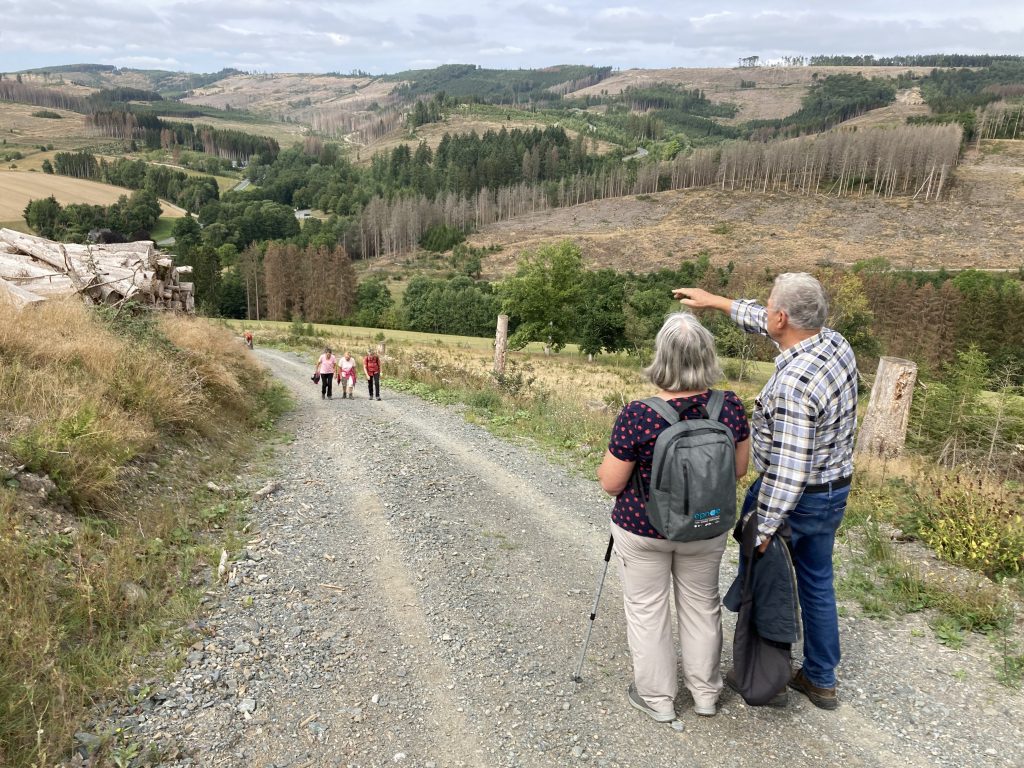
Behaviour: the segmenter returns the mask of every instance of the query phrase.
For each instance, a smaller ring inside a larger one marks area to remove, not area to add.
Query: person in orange
[[[381,401],[380,392],[380,375],[381,367],[380,360],[372,348],[369,348],[366,355],[363,360],[363,369],[368,381],[369,397],[371,400]]]
[[[332,399],[332,387],[335,371],[338,361],[336,357],[334,356],[330,347],[325,347],[323,354],[319,357],[315,373],[319,375],[319,382],[321,386],[321,395],[322,399]]]

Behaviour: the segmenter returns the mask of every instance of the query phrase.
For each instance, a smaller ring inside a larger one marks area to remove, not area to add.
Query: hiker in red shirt
[[[364,373],[367,377],[370,399],[381,400],[380,393],[380,360],[372,348],[367,350],[367,353],[363,360]]]

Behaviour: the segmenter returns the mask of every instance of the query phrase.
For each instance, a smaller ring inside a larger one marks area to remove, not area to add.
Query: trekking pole
[[[578,665],[572,679],[576,683],[582,682],[581,673],[585,656],[591,635],[601,594],[614,544],[614,536],[610,535],[604,559],[604,566],[602,570],[589,619],[589,623],[584,643],[581,652]]]

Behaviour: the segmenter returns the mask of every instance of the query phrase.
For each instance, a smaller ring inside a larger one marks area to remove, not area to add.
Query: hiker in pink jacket
[[[331,348],[326,347],[317,362],[315,374],[319,376],[319,382],[321,386],[321,393],[322,399],[332,399],[332,385],[338,360],[332,353]]]

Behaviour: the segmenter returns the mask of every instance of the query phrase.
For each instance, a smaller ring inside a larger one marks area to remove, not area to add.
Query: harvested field
[[[735,118],[720,122],[733,123],[754,119],[769,119],[782,118],[798,110],[802,98],[814,81],[814,76],[821,77],[833,74],[862,74],[866,77],[883,77],[894,78],[908,71],[923,75],[932,71],[931,67],[809,67],[706,68],[632,69],[617,73],[595,85],[573,92],[572,96],[599,95],[603,92],[618,93],[630,86],[638,87],[661,83],[670,83],[689,88],[701,88],[711,101],[735,103],[740,109]],[[756,88],[740,89],[740,79],[755,81]]]
[[[18,171],[0,171],[0,221],[15,221],[21,218],[25,207],[30,200],[54,196],[61,204],[84,203],[96,205],[110,205],[123,195],[130,196],[131,190],[98,182],[62,176]],[[185,210],[161,200],[163,215],[174,218],[184,216]]]
[[[12,102],[0,101],[0,131],[7,140],[7,146],[18,144],[38,145],[52,143],[56,146],[67,146],[77,140],[94,140],[86,129],[82,115],[68,110],[45,108],[37,106]],[[61,115],[61,119],[35,117],[31,114],[44,110]]]

